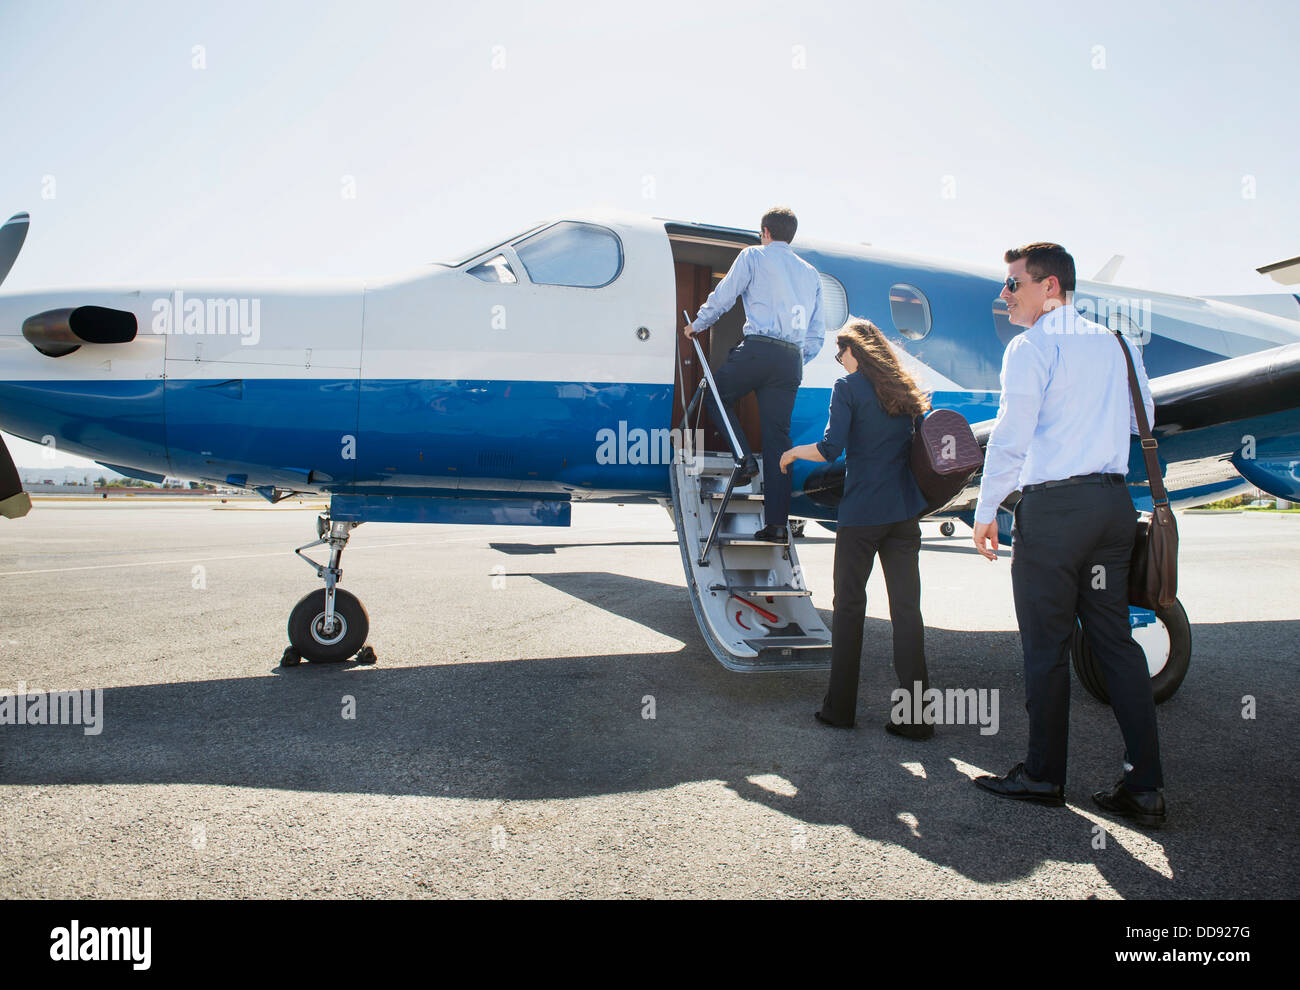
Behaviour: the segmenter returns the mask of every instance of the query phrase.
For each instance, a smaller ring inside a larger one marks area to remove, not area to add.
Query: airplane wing
[[[1153,432],[1157,439],[1169,435],[1300,408],[1300,343],[1292,343],[1163,376],[1150,382],[1156,413]]]
[[[1215,495],[1214,486],[1237,474],[1253,485],[1278,498],[1300,501],[1300,343],[1292,343],[1151,379],[1149,383],[1156,411],[1152,433],[1160,443],[1159,457],[1166,468],[1166,485],[1176,500],[1179,493],[1205,489],[1207,502]],[[964,492],[946,508],[946,513],[972,511],[978,494],[978,474]],[[985,447],[994,424],[994,419],[971,425],[977,440]],[[1139,460],[1131,463],[1130,483],[1145,481]],[[1193,504],[1197,495],[1184,496],[1184,504]]]

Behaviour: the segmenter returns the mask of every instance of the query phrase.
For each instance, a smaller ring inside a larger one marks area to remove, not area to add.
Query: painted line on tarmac
[[[136,567],[159,566],[284,556],[284,551],[265,553],[180,559],[156,561],[144,561],[110,564],[91,565],[6,572],[0,572],[0,577],[7,576],[28,575],[92,570]],[[454,542],[467,542],[467,540],[449,540],[445,539],[434,542],[415,541],[348,548],[350,552],[414,546],[427,547],[435,547]]]

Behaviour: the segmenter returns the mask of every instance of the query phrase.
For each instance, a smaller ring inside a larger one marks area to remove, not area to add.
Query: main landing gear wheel
[[[1175,600],[1171,606],[1154,611],[1135,609],[1131,612],[1133,637],[1146,655],[1155,703],[1160,704],[1175,694],[1188,671],[1191,651],[1191,634],[1188,619],[1181,603]],[[1103,674],[1087,639],[1085,626],[1079,619],[1071,643],[1073,665],[1081,683],[1088,692],[1104,704],[1111,703]]]
[[[340,588],[334,590],[334,619],[332,627],[325,621],[326,590],[322,588],[307,595],[293,608],[288,623],[288,634],[292,649],[309,661],[320,663],[342,662],[356,655],[362,648],[369,631],[368,615],[359,600],[350,593]]]
[[[940,532],[945,537],[952,537],[955,533],[955,524],[951,521],[943,521],[940,525]]]
[[[805,533],[806,521],[802,519],[791,519],[789,522],[789,533],[791,537],[802,538]]]

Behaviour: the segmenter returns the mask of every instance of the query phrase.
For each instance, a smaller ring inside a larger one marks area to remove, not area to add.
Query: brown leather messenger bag
[[[1139,429],[1143,454],[1153,503],[1152,512],[1139,518],[1129,572],[1128,593],[1130,604],[1153,610],[1171,606],[1176,599],[1178,536],[1176,524],[1164,485],[1157,455],[1157,443],[1151,433],[1131,354],[1120,333],[1116,331],[1115,336],[1125,356],[1132,405]]]

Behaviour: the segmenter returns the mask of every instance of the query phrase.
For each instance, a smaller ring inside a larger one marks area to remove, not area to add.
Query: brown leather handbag
[[[1128,594],[1130,604],[1152,610],[1167,607],[1174,603],[1177,591],[1177,568],[1178,536],[1176,524],[1163,481],[1157,454],[1157,442],[1152,436],[1131,355],[1120,333],[1116,330],[1115,335],[1125,355],[1132,404],[1139,429],[1141,444],[1153,502],[1152,512],[1139,518],[1129,571]]]
[[[926,499],[929,512],[936,511],[953,500],[983,463],[984,455],[966,419],[954,410],[934,409],[916,424],[910,455],[910,466],[918,487]]]

